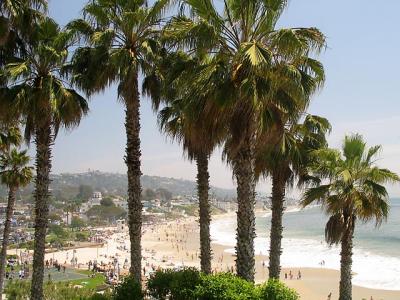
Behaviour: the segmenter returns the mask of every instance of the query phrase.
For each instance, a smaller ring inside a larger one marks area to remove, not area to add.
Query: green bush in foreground
[[[221,273],[216,275],[203,275],[201,284],[197,287],[195,292],[198,300],[258,300],[258,293],[256,287],[251,283],[247,281],[228,273]]]
[[[90,289],[80,288],[74,287],[74,285],[70,283],[61,283],[46,282],[44,285],[44,295],[45,300],[111,300],[111,298],[106,296],[96,294],[94,290]],[[4,291],[7,296],[7,300],[25,300],[29,299],[30,293],[30,281],[13,280],[8,282]]]
[[[259,291],[259,299],[262,300],[296,300],[300,299],[300,298],[296,291],[287,287],[281,282],[275,279],[271,279],[266,283],[258,287]]]
[[[153,274],[149,280],[147,288],[150,295],[156,300],[272,300],[300,300],[299,296],[294,290],[287,287],[282,283],[277,280],[270,280],[262,285],[257,286],[234,275],[229,273],[221,273],[214,275],[207,275],[200,273],[196,268],[187,268],[178,271],[170,270],[160,270]],[[45,282],[44,289],[45,300],[144,300],[144,293],[139,284],[134,281],[132,277],[127,277],[122,283],[115,288],[112,295],[108,294],[100,295],[92,288],[77,288],[75,284],[71,282]],[[30,289],[30,281],[15,280],[8,283],[5,290],[8,300],[25,300],[29,299]]]
[[[201,283],[201,277],[200,273],[197,269],[193,268],[185,268],[179,271],[169,270],[160,270],[154,273],[150,278],[147,284],[148,289],[150,294],[157,299],[162,300],[166,299],[175,300],[192,300],[196,299],[195,294],[195,290],[197,286]]]
[[[133,277],[130,276],[125,278],[123,282],[115,288],[113,297],[111,298],[114,300],[141,300],[145,297],[142,290],[140,284],[136,282],[133,278]]]

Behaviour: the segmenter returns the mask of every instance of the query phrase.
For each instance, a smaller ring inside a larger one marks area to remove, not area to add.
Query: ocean
[[[353,258],[353,272],[357,273],[353,276],[353,284],[370,288],[392,290],[400,290],[400,199],[391,199],[391,209],[388,221],[376,229],[374,222],[366,224],[357,221],[354,243]],[[323,212],[319,206],[304,209],[288,209],[284,215],[283,251],[281,261],[283,267],[304,267],[321,268],[320,262],[325,260],[325,268],[340,270],[340,248],[335,246],[329,247],[324,240],[324,229],[328,218]],[[231,247],[235,246],[236,217],[215,220],[211,226],[211,233],[213,242]],[[270,214],[257,215],[255,249],[257,254],[263,254],[268,255],[269,244]],[[234,253],[234,247],[227,251]]]

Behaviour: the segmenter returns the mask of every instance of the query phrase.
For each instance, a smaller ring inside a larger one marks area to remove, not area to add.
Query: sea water
[[[353,283],[360,286],[371,288],[393,290],[400,290],[400,199],[392,199],[389,219],[376,229],[374,222],[366,224],[358,221],[356,227],[353,253],[353,272],[356,273],[353,278]],[[319,206],[305,209],[288,209],[285,213],[283,218],[284,228],[282,246],[283,250],[281,261],[282,267],[304,267],[321,268],[321,262],[325,261],[324,268],[340,270],[340,247],[336,246],[331,247],[326,244],[324,238],[324,228],[328,219]],[[216,243],[231,247],[228,251],[234,253],[235,240],[236,218],[232,217],[217,220],[212,223],[211,230],[212,239]],[[271,221],[270,214],[266,213],[256,217],[256,231],[255,248],[256,254],[264,254],[268,256],[270,223]]]

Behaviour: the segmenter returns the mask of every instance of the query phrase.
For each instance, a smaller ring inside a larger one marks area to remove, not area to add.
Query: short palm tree
[[[4,151],[0,156],[0,177],[1,183],[6,185],[8,188],[8,201],[4,226],[2,245],[0,256],[0,300],[2,299],[4,279],[4,275],[6,266],[6,261],[8,242],[11,226],[11,220],[16,199],[16,193],[19,188],[28,185],[31,181],[33,177],[33,168],[28,165],[30,158],[27,154],[27,151],[19,151],[15,148]]]
[[[82,118],[88,111],[87,101],[74,90],[65,85],[66,79],[62,70],[67,61],[69,48],[72,44],[73,35],[67,31],[62,31],[53,19],[45,18],[33,25],[31,34],[23,38],[25,46],[28,50],[27,55],[14,57],[6,66],[3,71],[8,81],[8,86],[0,91],[0,103],[6,103],[8,114],[22,119],[25,129],[25,138],[29,141],[33,135],[36,146],[36,172],[34,197],[35,201],[35,229],[33,269],[31,292],[31,300],[43,299],[44,256],[45,252],[45,239],[48,222],[48,204],[50,195],[49,191],[51,164],[51,149],[60,128],[72,129],[77,126]]]
[[[1,126],[0,124],[0,153],[4,152],[8,150],[13,146],[17,146],[21,144],[22,138],[21,133],[18,127],[9,127],[5,125]]]
[[[302,205],[306,206],[314,202],[322,204],[325,211],[330,217],[325,229],[325,237],[328,244],[341,244],[341,259],[339,300],[352,300],[352,260],[353,236],[357,220],[364,222],[375,220],[377,227],[386,219],[389,211],[388,194],[384,184],[397,182],[400,180],[399,176],[387,169],[378,168],[375,163],[376,156],[380,150],[380,145],[368,148],[361,135],[357,134],[345,137],[341,152],[335,149],[323,149],[315,151],[315,163],[311,168],[312,174],[321,180],[319,185],[306,190],[302,199]]]
[[[141,185],[140,181],[141,175],[140,122],[140,99],[138,86],[139,74],[149,69],[149,62],[156,44],[155,40],[156,32],[161,21],[160,19],[166,4],[170,1],[162,0],[156,1],[152,7],[148,7],[147,1],[143,0],[128,1],[124,0],[93,0],[83,8],[85,18],[71,22],[68,27],[74,30],[87,42],[87,46],[77,50],[74,56],[73,63],[74,81],[77,86],[89,94],[102,91],[112,83],[118,83],[118,96],[125,106],[125,124],[127,140],[125,161],[128,169],[128,220],[131,250],[131,264],[130,271],[136,281],[141,281],[141,238],[142,218]]]
[[[281,243],[283,230],[282,221],[284,210],[284,205],[286,190],[294,185],[296,178],[303,179],[307,176],[306,171],[307,166],[313,161],[310,152],[326,147],[326,134],[330,129],[330,123],[324,118],[313,115],[307,115],[302,123],[291,124],[289,121],[281,131],[274,132],[274,136],[270,138],[275,140],[274,142],[264,143],[257,149],[256,164],[256,173],[258,177],[261,175],[265,177],[271,176],[272,180],[271,211],[272,210],[270,237],[269,264],[269,277],[279,279],[281,267],[280,260],[281,252]]]
[[[212,0],[187,0],[182,2],[189,8],[181,10],[183,13],[172,19],[164,30],[164,39],[172,41],[171,45],[178,45],[194,55],[202,55],[206,52],[210,57],[209,62],[193,72],[198,72],[191,84],[196,95],[207,95],[207,98],[219,104],[225,109],[218,120],[229,127],[226,146],[226,158],[231,162],[237,183],[237,199],[238,203],[237,224],[236,266],[238,275],[250,281],[254,280],[255,263],[254,252],[255,224],[255,147],[257,136],[274,122],[269,107],[273,103],[285,110],[294,111],[304,97],[300,76],[294,69],[300,60],[306,66],[300,70],[305,73],[312,72],[321,65],[308,56],[322,49],[326,43],[322,33],[315,28],[299,28],[277,29],[276,24],[286,5],[286,0],[264,1],[260,0],[248,1],[223,1],[224,7],[223,13],[219,12]],[[189,10],[187,15],[183,14]]]

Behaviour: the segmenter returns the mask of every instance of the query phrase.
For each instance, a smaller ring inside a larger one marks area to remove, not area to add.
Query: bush
[[[293,291],[295,290],[289,288],[282,283],[278,280],[274,279],[270,279],[268,282],[263,285],[259,287],[260,300],[299,300],[300,298],[296,291]]]
[[[111,298],[105,295],[96,293],[97,294],[95,294],[88,298],[88,300],[111,300]]]
[[[110,298],[101,295],[95,294],[94,290],[74,287],[74,284],[70,283],[64,283],[44,282],[44,299],[49,300],[85,300],[83,299],[92,300],[109,300]],[[24,300],[29,299],[30,293],[30,281],[12,280],[14,281],[8,281],[4,291],[7,296],[7,300]]]
[[[255,288],[254,284],[233,275],[229,273],[221,273],[216,275],[203,275],[201,284],[197,287],[195,292],[198,299],[201,300],[258,300],[257,290]]]
[[[200,273],[197,269],[193,268],[185,268],[178,271],[168,269],[158,271],[151,276],[149,280],[147,285],[150,295],[156,298],[162,300],[167,299],[176,300],[189,300],[196,299],[195,294],[195,290],[197,286],[201,283],[201,278]]]
[[[88,241],[90,234],[88,231],[84,231],[82,232],[76,232],[75,235],[75,240],[81,242],[83,242]]]
[[[113,298],[115,300],[141,300],[145,297],[142,290],[140,284],[136,282],[133,278],[133,277],[130,276],[125,278],[123,282],[115,288]]]

